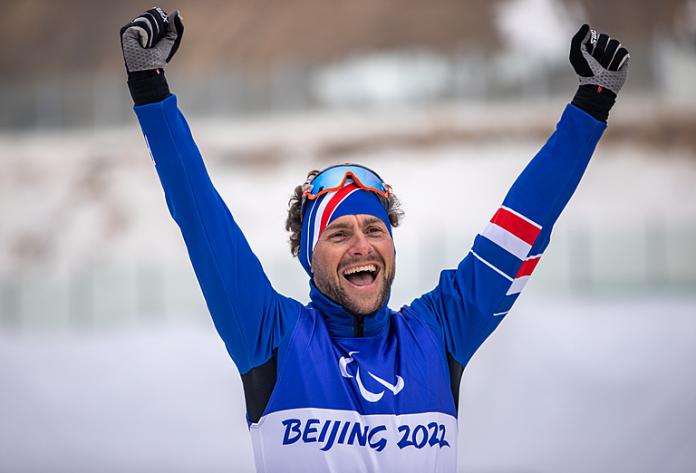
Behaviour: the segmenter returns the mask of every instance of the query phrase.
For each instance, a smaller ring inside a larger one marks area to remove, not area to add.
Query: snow
[[[692,448],[696,439],[696,376],[691,365],[696,353],[696,299],[646,296],[619,299],[573,298],[545,299],[528,292],[493,336],[483,346],[464,372],[460,400],[459,471],[566,472],[608,471],[641,473],[694,471],[696,456]],[[0,471],[25,472],[215,471],[252,472],[253,458],[244,416],[243,397],[240,378],[209,322],[154,325],[141,329],[53,336],[0,334]]]

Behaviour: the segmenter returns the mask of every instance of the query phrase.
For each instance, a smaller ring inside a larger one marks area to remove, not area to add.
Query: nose
[[[366,236],[362,231],[358,231],[354,233],[351,243],[351,246],[349,250],[350,254],[354,256],[365,256],[370,254],[373,252],[373,248]]]

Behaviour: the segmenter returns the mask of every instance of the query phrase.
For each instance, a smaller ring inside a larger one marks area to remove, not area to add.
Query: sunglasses
[[[304,212],[304,207],[307,200],[313,200],[317,199],[323,195],[337,190],[342,188],[348,180],[352,181],[355,185],[364,190],[373,192],[387,200],[391,193],[391,187],[383,181],[377,173],[366,167],[358,164],[345,163],[328,167],[315,176],[312,180],[305,183],[301,211],[300,215],[302,216]]]

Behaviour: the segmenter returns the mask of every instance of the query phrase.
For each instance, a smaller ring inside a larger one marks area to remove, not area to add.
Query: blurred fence
[[[75,331],[107,330],[118,327],[189,320],[209,321],[204,301],[191,267],[135,265],[105,265],[85,267],[63,276],[46,276],[39,272],[26,272],[0,282],[0,331],[19,332],[42,330]],[[606,232],[583,229],[559,229],[526,290],[550,295],[627,296],[667,292],[671,294],[692,296],[696,294],[696,224],[683,227],[650,226]],[[473,234],[435,241],[430,234],[419,241],[426,242],[419,248],[399,248],[398,272],[391,301],[392,307],[398,307],[419,294],[432,288],[441,269],[456,266]],[[281,260],[274,258],[266,270],[275,287],[291,296],[305,301],[308,290],[305,281],[298,281],[297,262],[288,257]]]
[[[443,100],[473,100],[487,102],[501,100],[527,100],[571,94],[575,76],[565,57],[551,60],[505,53],[490,56],[453,54],[447,55],[424,51],[403,51],[351,57],[328,65],[308,67],[299,64],[279,67],[265,71],[226,70],[203,74],[188,73],[174,68],[168,72],[169,81],[190,115],[243,115],[350,106],[408,105]],[[119,71],[111,75],[48,76],[21,82],[0,81],[0,130],[57,129],[72,127],[100,127],[127,123],[131,117],[131,103],[125,83],[125,72]],[[638,95],[655,95],[683,103],[696,103],[691,83],[696,66],[696,50],[695,46],[664,41],[651,45],[632,45],[631,75],[625,89]]]

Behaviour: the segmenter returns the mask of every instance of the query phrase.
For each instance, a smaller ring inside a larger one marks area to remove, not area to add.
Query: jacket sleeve
[[[454,359],[465,366],[472,355],[510,310],[533,271],[550,240],[551,229],[577,187],[606,125],[572,105],[568,104],[553,134],[516,180],[503,201],[481,233],[477,235],[470,251],[455,270],[444,270],[435,289],[415,300],[411,306],[434,330]]]
[[[180,228],[193,266],[215,326],[242,375],[270,359],[273,351],[294,325],[302,306],[298,302],[280,295],[273,289],[260,264],[211,181],[184,117],[178,110],[175,96],[170,96],[163,101],[135,107],[136,112],[163,188],[170,213]]]

